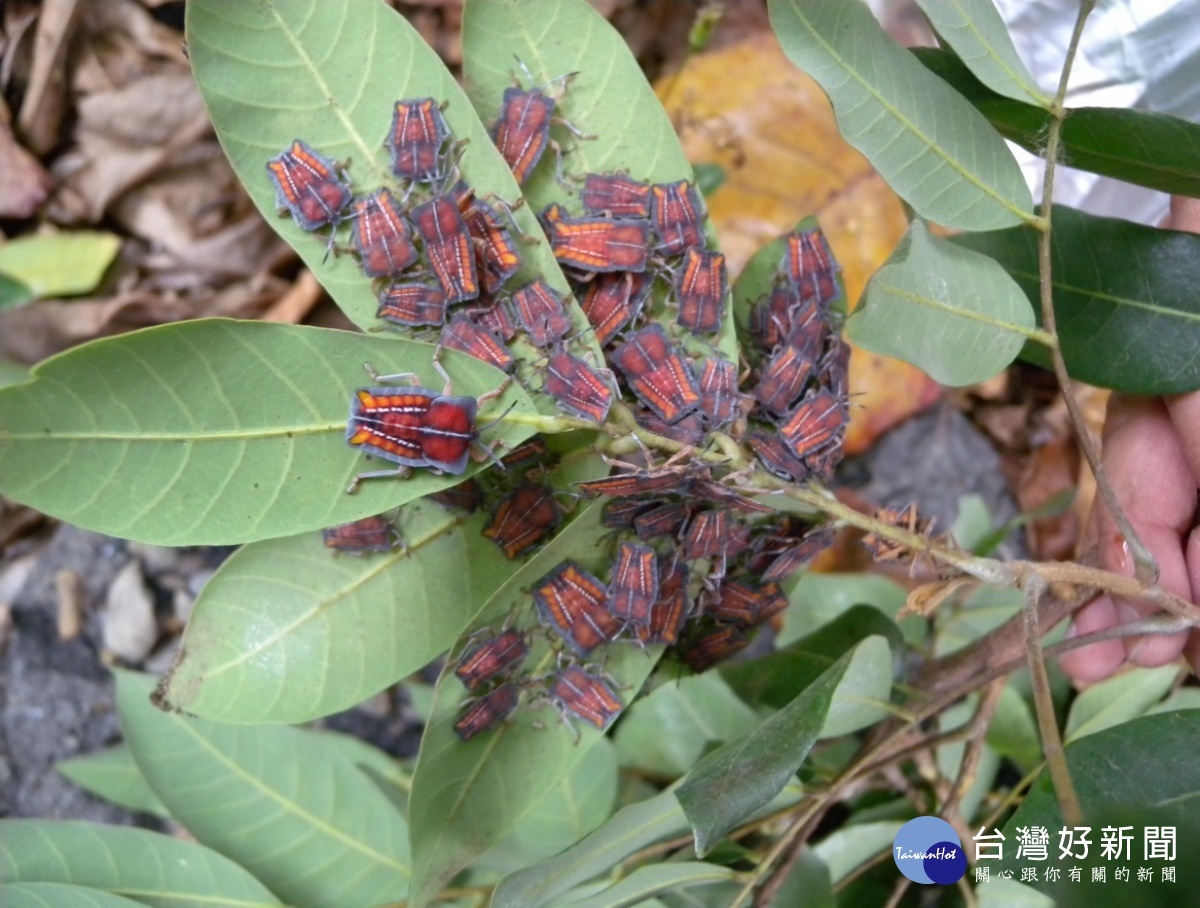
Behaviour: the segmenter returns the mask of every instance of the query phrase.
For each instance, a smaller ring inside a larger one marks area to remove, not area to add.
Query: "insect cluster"
[[[355,256],[379,287],[379,318],[401,330],[437,334],[438,342],[534,382],[571,416],[602,424],[614,403],[624,398],[642,428],[697,449],[716,431],[749,448],[768,471],[790,480],[829,479],[840,457],[848,410],[847,356],[829,308],[839,293],[837,264],[819,228],[791,233],[768,294],[749,308],[744,367],[721,356],[713,345],[724,327],[728,283],[723,255],[708,249],[705,206],[691,181],[654,184],[619,173],[576,175],[577,202],[545,208],[537,218],[606,362],[598,368],[569,347],[587,328],[574,322],[566,297],[540,278],[510,289],[523,262],[509,205],[482,200],[458,177],[456,148],[440,107],[430,98],[397,101],[385,145],[405,189],[400,199],[386,188],[355,198],[341,169],[300,141],[268,164],[281,206],[309,231],[350,223]],[[503,722],[531,689],[572,715],[603,730],[625,705],[592,658],[620,640],[639,646],[661,645],[697,673],[747,646],[753,632],[787,607],[781,583],[832,542],[832,530],[778,512],[743,493],[686,449],[664,464],[617,464],[612,476],[579,484],[577,496],[607,496],[601,518],[612,547],[604,579],[566,560],[532,584],[531,604],[559,667],[547,677],[523,669],[533,638],[532,619],[472,638],[452,666],[470,695],[454,728],[464,741]],[[360,478],[401,473],[414,466],[460,474],[477,439],[475,398],[454,397],[446,390],[366,388],[356,390],[346,439],[354,447],[400,464],[397,470],[361,474]],[[482,534],[515,560],[548,540],[564,519],[564,495],[547,478],[555,458],[537,437],[505,456],[498,467],[430,497],[444,506],[467,512],[488,510]],[[552,147],[563,186],[562,153],[550,135],[559,99],[543,89],[508,89],[491,136],[520,184]],[[327,531],[326,544],[344,550],[364,538],[397,544],[395,531],[347,527]]]

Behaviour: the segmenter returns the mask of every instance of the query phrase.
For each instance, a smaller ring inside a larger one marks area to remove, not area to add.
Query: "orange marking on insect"
[[[692,370],[673,344],[669,342],[661,325],[653,324],[637,332],[631,339],[614,350],[611,359],[623,373],[633,393],[667,423],[675,423],[683,416],[699,408],[700,396]]]
[[[539,582],[534,591],[535,604],[541,620],[558,634],[581,658],[587,656],[598,646],[612,641],[620,631],[621,621],[605,609],[609,591],[599,580],[571,561],[562,564]]]
[[[649,254],[650,223],[642,220],[578,219],[563,217],[549,223],[549,236],[552,250],[559,263],[587,272],[645,271]]]

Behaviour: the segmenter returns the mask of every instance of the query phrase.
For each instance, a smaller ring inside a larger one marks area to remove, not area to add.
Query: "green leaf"
[[[1200,197],[1200,125],[1171,115],[1138,110],[1082,107],[1068,109],[1061,135],[1063,164],[1173,194]],[[1044,152],[1046,130],[1051,119],[1044,109],[1005,98],[984,87],[952,52],[933,48],[912,49],[920,62],[966,97],[1003,136],[1035,154]]]
[[[572,768],[569,774],[553,788],[514,826],[509,835],[478,862],[504,866],[506,870],[516,866],[527,866],[561,852],[565,843],[577,842],[602,825],[612,814],[616,799],[618,782],[616,750],[607,738],[601,738]]]
[[[141,901],[134,901],[98,889],[57,883],[20,883],[6,886],[4,894],[6,908],[136,908],[147,903]]]
[[[33,290],[23,283],[0,272],[0,311],[9,308],[15,308],[30,302],[35,298]]]
[[[1094,684],[1079,694],[1071,705],[1064,730],[1064,741],[1068,743],[1126,722],[1142,715],[1170,691],[1178,679],[1180,668],[1174,664],[1155,668],[1131,668],[1119,675]]]
[[[1074,741],[1065,747],[1068,765],[1084,815],[1084,824],[1092,827],[1088,859],[1071,861],[1082,868],[1082,881],[1069,881],[1064,871],[1060,885],[1049,884],[1040,877],[1031,886],[1054,897],[1058,905],[1110,904],[1113,881],[1091,882],[1090,866],[1112,867],[1115,863],[1149,866],[1157,870],[1165,865],[1192,869],[1200,858],[1200,827],[1194,805],[1200,793],[1195,766],[1196,741],[1200,735],[1200,710],[1187,710],[1142,717]],[[1050,859],[1057,855],[1054,831],[1068,825],[1060,813],[1048,771],[1041,772],[1022,804],[1001,830],[1006,837],[1004,859],[993,863],[992,874],[1011,869],[1018,878],[1023,861],[1016,860],[1015,830],[1039,825],[1051,831]],[[1178,850],[1174,861],[1143,860],[1143,826],[1176,827]],[[1102,855],[1099,843],[1102,826],[1132,826],[1131,855],[1123,860]],[[1165,883],[1159,891],[1151,882],[1137,883],[1143,893],[1137,904],[1168,906],[1178,904],[1185,875],[1178,882]]]
[[[783,708],[849,649],[869,636],[882,635],[896,655],[904,653],[904,640],[897,626],[874,607],[856,605],[802,639],[756,659],[728,664],[720,669],[721,674],[739,696],[752,705],[765,705],[776,709]],[[874,692],[886,703],[892,678],[898,666],[880,663],[878,675],[873,675]],[[883,713],[878,713],[865,724],[875,720]]]
[[[56,883],[90,887],[129,897],[157,908],[205,908],[217,904],[244,907],[280,904],[278,900],[244,868],[207,846],[140,829],[71,821],[23,820],[0,820],[0,881],[7,901],[17,883]],[[45,904],[67,904],[52,900]]]
[[[1018,589],[1004,587],[979,587],[959,606],[952,609],[943,609],[937,620],[937,633],[935,643],[935,652],[938,657],[944,656],[975,642],[1019,613],[1023,603],[1023,596]]]
[[[683,832],[687,827],[686,819],[673,791],[665,791],[655,796],[622,809],[597,831],[559,855],[533,867],[516,872],[502,880],[493,893],[491,908],[540,908],[577,885],[604,872],[640,848]]]
[[[293,246],[350,319],[364,329],[381,325],[374,315],[379,305],[371,283],[352,256],[326,256],[325,239],[306,234],[292,219],[275,214],[276,191],[265,166],[298,136],[332,159],[349,160],[356,194],[396,184],[384,144],[397,99],[431,97],[447,103],[444,115],[455,140],[467,140],[459,164],[462,178],[478,192],[515,202],[521,193],[467,98],[436,54],[404,18],[378,0],[358,0],[352,4],[314,1],[230,3],[219,0],[198,0],[187,5],[187,39],[191,64],[222,147],[254,202],[280,234]],[[545,242],[521,246],[527,279],[539,274],[561,292],[568,288]],[[526,206],[513,210],[519,227],[533,237],[541,235],[534,211]]]
[[[817,81],[829,96],[843,137],[869,159],[891,187],[925,219],[967,230],[984,230],[1019,224],[1031,216],[1032,198],[1019,168],[1001,138],[969,104],[888,37],[866,6],[858,0],[769,0],[771,23],[788,58]]]
[[[61,761],[55,764],[55,770],[89,792],[129,810],[148,813],[166,818],[169,814],[162,802],[147,784],[127,745],[120,744],[90,754]]]
[[[996,93],[1027,103],[1048,108],[1053,99],[1040,89],[1019,58],[1003,20],[990,0],[917,0],[918,4],[942,40],[953,48],[957,56],[967,65],[977,78]]]
[[[1129,393],[1153,395],[1180,393],[1200,388],[1200,296],[1194,290],[1200,283],[1200,235],[1153,228],[1056,206],[1052,210],[1052,285],[1057,327],[1063,354],[1070,376],[1087,383]],[[953,242],[995,258],[1018,283],[1032,302],[1038,300],[1037,233],[1028,228],[958,236]],[[1022,357],[1048,367],[1048,351],[1040,345],[1029,344]]]
[[[772,900],[767,903],[767,908],[793,908],[802,904],[807,908],[834,908],[837,904],[832,888],[829,869],[810,847],[801,851]]]
[[[645,866],[635,870],[621,881],[591,897],[571,902],[572,908],[619,908],[642,905],[644,900],[657,894],[685,891],[696,886],[703,886],[732,880],[736,873],[730,868],[702,862],[680,862]]]
[[[77,295],[89,292],[97,286],[119,251],[121,239],[113,234],[90,231],[77,231],[31,235],[11,240],[0,246],[0,275],[29,289],[34,298],[44,298]]]
[[[1034,718],[1029,705],[1014,686],[1011,679],[1003,690],[995,713],[987,729],[986,742],[995,752],[1015,763],[1021,772],[1028,772],[1040,764],[1043,758],[1040,739]]]
[[[809,636],[857,605],[868,605],[877,609],[886,617],[893,618],[906,602],[906,591],[896,583],[882,576],[867,574],[831,574],[804,572],[795,580],[788,582],[795,585],[789,590],[789,606],[783,615],[784,625],[776,639],[776,645],[781,648]],[[902,628],[914,626],[910,617],[899,624]]]
[[[29,381],[31,377],[29,368],[11,360],[0,358],[0,388]]]
[[[170,811],[198,840],[237,861],[286,901],[315,906],[374,904],[406,897],[410,875],[408,831],[405,822],[363,772],[319,737],[285,726],[233,726],[161,712],[148,703],[153,679],[125,672],[117,673],[117,705],[126,737],[146,778]]]
[[[748,734],[724,745],[704,758],[688,775],[676,793],[693,829],[697,855],[704,856],[727,833],[779,793],[800,766],[821,732],[836,690],[844,678],[856,674],[861,665],[886,658],[887,644],[883,638],[872,637],[844,656],[823,673],[786,707],[766,720]]]
[[[865,863],[883,852],[890,852],[895,837],[903,822],[882,822],[856,823],[838,830],[814,846],[813,851],[827,866],[832,883],[836,885]]]
[[[35,381],[0,390],[0,493],[83,528],[157,544],[229,544],[276,537],[346,522],[383,511],[461,481],[418,469],[409,479],[369,481],[353,496],[345,494],[346,485],[370,463],[343,441],[352,391],[370,384],[361,366],[368,361],[382,372],[417,372],[427,388],[443,387],[430,363],[433,349],[429,344],[289,325],[215,319],[172,324],[92,342],[45,361],[33,370]],[[469,356],[447,350],[444,361],[458,393],[478,396],[497,387],[502,373]],[[480,416],[480,424],[515,400],[518,412],[531,412],[532,404],[520,389],[511,389]],[[500,425],[485,438],[517,443],[530,435],[526,427]]]
[[[463,744],[452,730],[467,692],[449,668],[439,678],[433,713],[425,731],[413,783],[409,809],[414,843],[412,905],[423,905],[454,875],[508,833],[582,758],[603,735],[592,726],[579,722],[579,741],[560,720],[558,711],[528,692],[506,723]],[[509,614],[517,627],[536,623],[529,591],[533,584],[569,556],[586,569],[604,574],[611,559],[611,546],[598,546],[600,504],[595,502],[501,587],[478,617],[474,627],[500,626]],[[614,679],[624,702],[630,702],[656,663],[654,656],[626,643],[607,648],[603,671]],[[556,657],[543,634],[533,635],[525,670],[534,678],[554,672]],[[461,642],[450,655],[448,664],[453,665],[464,646]]]
[[[185,633],[180,660],[164,682],[163,696],[173,707],[211,719],[229,722],[302,722],[350,707],[416,671],[447,650],[514,567],[481,531],[486,514],[464,518],[429,501],[405,507],[399,522],[406,548],[362,557],[333,555],[316,532],[260,542],[242,548],[226,561],[201,592]]]
[[[933,235],[921,221],[915,221],[891,255],[868,282],[861,301],[847,322],[846,333],[850,341],[867,349],[912,363],[943,384],[964,385],[980,382],[1001,371],[1015,359],[1035,325],[1034,313],[1020,286],[994,261],[982,255],[962,254],[965,250]]]
[[[711,743],[726,741],[749,732],[757,723],[757,715],[730,688],[717,672],[710,672],[663,684],[628,709],[614,735],[622,765],[635,767],[645,773],[667,777],[676,777],[689,771]]]
[[[468,0],[464,7],[463,30],[464,71],[468,93],[480,117],[490,124],[499,113],[504,92],[519,78],[529,88],[518,60],[532,73],[534,84],[541,86],[574,72],[556,113],[593,139],[578,139],[561,127],[551,131],[564,146],[563,170],[569,176],[580,180],[585,174],[624,171],[635,178],[660,183],[695,178],[669,118],[621,34],[585,0]],[[555,179],[553,153],[548,152],[523,187],[525,197],[535,212],[555,201],[576,212],[580,206]],[[727,296],[722,327],[713,344],[726,359],[737,361],[736,339]],[[676,314],[660,305],[649,315],[673,323]],[[688,339],[685,344],[695,353],[710,353],[708,344]],[[710,224],[709,240],[717,238]]]

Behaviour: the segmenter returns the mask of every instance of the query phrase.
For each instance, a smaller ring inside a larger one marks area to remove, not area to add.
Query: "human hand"
[[[1160,565],[1160,586],[1185,600],[1194,602],[1200,589],[1200,529],[1196,525],[1197,497],[1200,486],[1200,395],[1200,391],[1164,398],[1143,398],[1116,394],[1109,400],[1101,462],[1116,495],[1138,535]],[[1077,683],[1091,683],[1108,677],[1126,662],[1145,667],[1161,666],[1184,654],[1195,672],[1200,673],[1200,629],[1168,635],[1148,635],[1107,640],[1064,653],[1059,659],[1061,668]],[[1102,595],[1076,612],[1068,636],[1085,635],[1149,617],[1157,610],[1150,603]],[[1133,560],[1107,511],[1099,501],[1092,514],[1102,568],[1133,575]],[[1163,227],[1200,233],[1200,200],[1175,197]]]

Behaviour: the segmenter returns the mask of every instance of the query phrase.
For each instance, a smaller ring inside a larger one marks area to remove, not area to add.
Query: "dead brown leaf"
[[[0,97],[0,218],[24,219],[32,216],[45,200],[53,183],[50,176],[35,158],[18,143],[12,131],[10,114],[7,106]]]
[[[33,57],[23,102],[18,115],[17,126],[27,146],[40,155],[47,152],[58,143],[61,124],[69,108],[69,81],[67,71],[67,51],[78,20],[79,0],[44,0],[40,8],[34,40]]]

